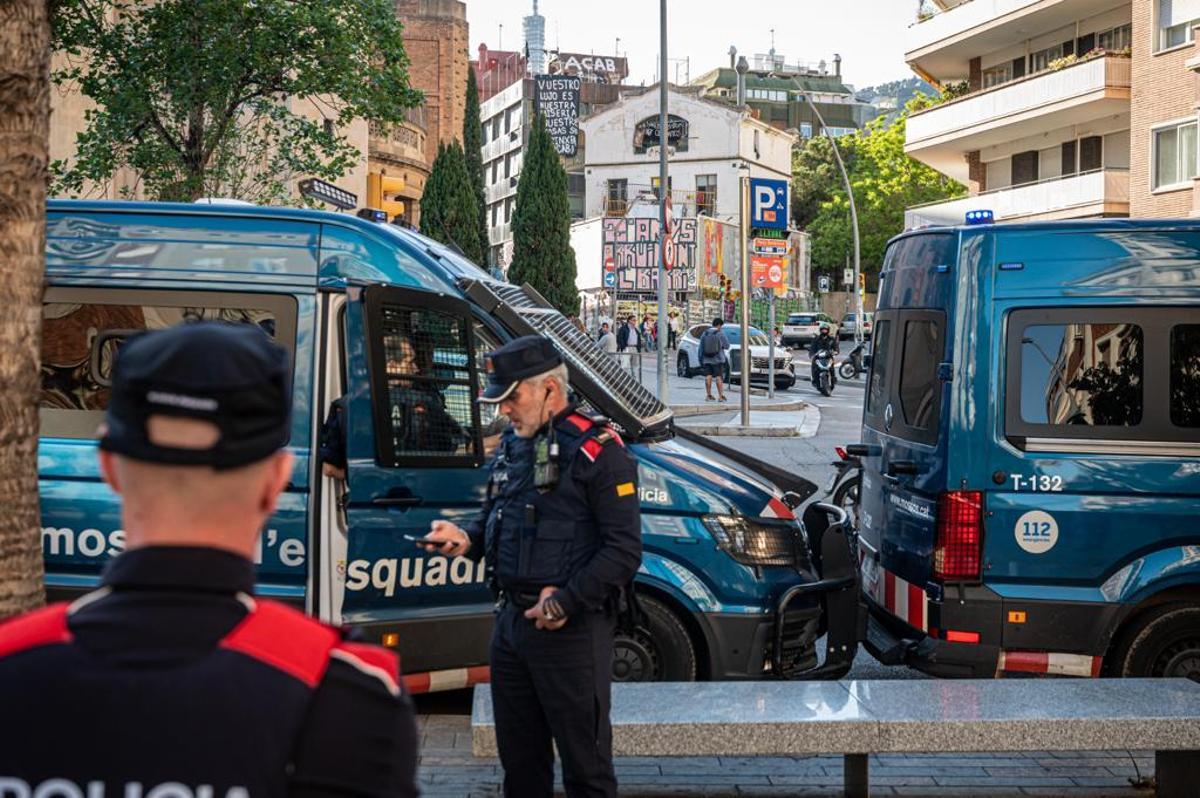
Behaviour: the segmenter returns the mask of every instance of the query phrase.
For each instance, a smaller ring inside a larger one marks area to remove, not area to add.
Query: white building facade
[[[1130,203],[1131,4],[1112,0],[936,0],[907,31],[906,59],[916,73],[956,92],[954,99],[909,116],[905,142],[908,154],[964,184],[969,198],[914,208],[907,213],[906,225],[961,223],[967,210],[992,209],[998,220],[1017,220],[1128,216]]]
[[[738,184],[742,165],[750,169],[750,176],[791,180],[791,152],[797,138],[751,117],[750,112],[719,102],[700,98],[697,91],[670,89],[668,93],[668,145],[671,149],[669,172],[673,211],[677,217],[707,216],[737,224],[739,211]],[[585,171],[586,190],[585,217],[640,215],[638,205],[653,204],[659,181],[659,157],[655,139],[659,118],[659,93],[657,87],[651,87],[579,120],[586,144]]]
[[[506,268],[511,257],[511,219],[515,206],[518,180],[524,156],[526,117],[525,82],[522,78],[481,104],[481,118],[483,134],[482,157],[484,175],[486,214],[489,233],[489,262]]]

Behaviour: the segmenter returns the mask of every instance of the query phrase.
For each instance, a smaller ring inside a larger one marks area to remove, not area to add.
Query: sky
[[[787,64],[828,62],[831,72],[834,52],[842,55],[844,80],[858,88],[913,76],[903,60],[904,31],[915,18],[916,0],[702,0],[668,0],[668,58],[689,59],[692,80],[715,67],[728,65],[730,45],[736,46],[740,54],[767,53],[771,47],[771,28],[775,30],[775,52],[787,57]],[[539,0],[539,11],[546,19],[546,49],[602,55],[626,55],[630,62],[630,84],[655,82],[659,42],[659,3],[648,0]],[[519,49],[523,47],[522,18],[531,13],[533,0],[466,0],[473,59],[482,41],[492,49]],[[683,83],[689,66],[672,62],[667,66],[670,81]]]

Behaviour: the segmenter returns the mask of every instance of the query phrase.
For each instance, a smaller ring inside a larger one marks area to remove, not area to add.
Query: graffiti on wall
[[[655,218],[631,218],[615,217],[603,219],[602,246],[602,258],[607,280],[614,279],[617,290],[624,292],[656,292],[658,287],[657,279],[660,221]],[[669,291],[691,291],[697,287],[697,220],[693,218],[677,219],[672,225],[671,237],[675,248],[675,267],[668,272]]]

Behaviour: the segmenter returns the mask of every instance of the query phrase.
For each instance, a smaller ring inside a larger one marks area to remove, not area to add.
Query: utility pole
[[[666,264],[666,251],[668,246],[673,246],[669,228],[668,208],[670,195],[668,169],[668,100],[667,77],[667,0],[660,0],[660,112],[659,135],[660,159],[660,230],[663,245],[659,248],[658,288],[658,344],[656,348],[658,376],[658,395],[661,402],[668,404],[669,392],[665,346],[668,340],[667,305],[668,278]]]
[[[752,362],[750,358],[749,345],[750,313],[749,309],[750,295],[750,263],[748,253],[749,195],[750,169],[743,163],[739,180],[740,220],[740,296],[741,302],[740,325],[740,350],[739,357],[741,426],[750,426],[750,379]]]

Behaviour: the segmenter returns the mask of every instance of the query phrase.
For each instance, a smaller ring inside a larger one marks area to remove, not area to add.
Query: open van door
[[[349,288],[347,307],[347,553],[342,622],[365,629],[369,639],[380,640],[385,633],[396,632],[405,672],[434,671],[486,663],[493,605],[482,562],[427,554],[410,539],[427,535],[433,520],[446,518],[464,526],[480,511],[486,482],[485,455],[479,404],[475,403],[481,375],[477,359],[476,329],[469,305],[455,296],[383,285]]]

